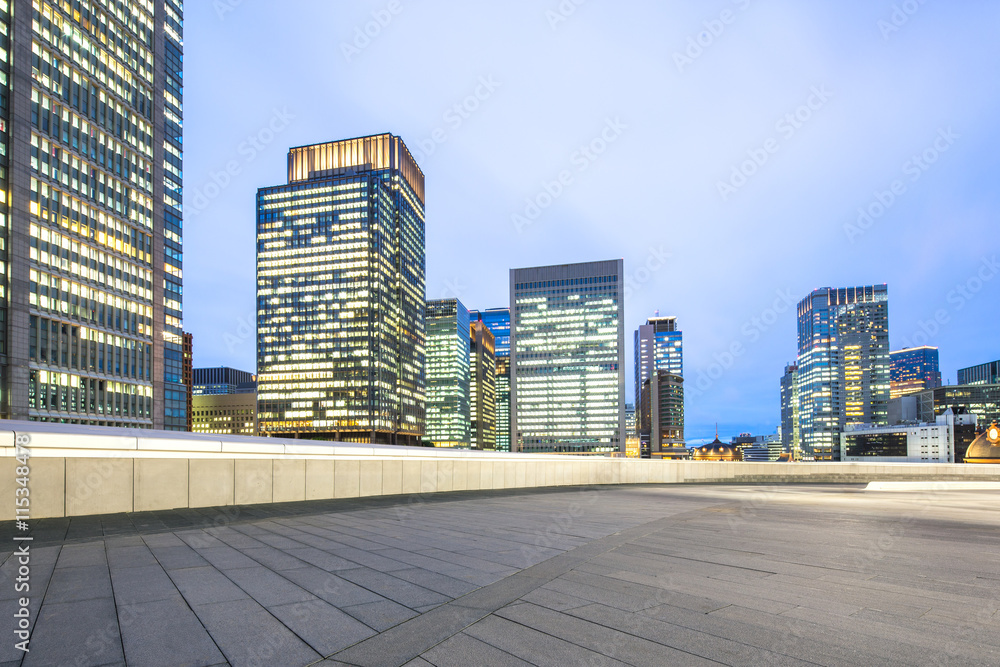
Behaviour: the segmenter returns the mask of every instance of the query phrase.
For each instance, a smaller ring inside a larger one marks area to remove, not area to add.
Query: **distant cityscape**
[[[956,386],[942,386],[938,348],[925,346],[890,352],[887,285],[817,289],[798,303],[797,356],[780,377],[779,426],[774,434],[743,433],[728,441],[689,446],[685,438],[683,336],[678,317],[654,315],[634,331],[634,396],[625,397],[624,261],[612,260],[510,270],[510,304],[471,311],[459,298],[425,301],[424,176],[400,137],[386,134],[290,149],[287,183],[260,189],[257,196],[258,374],[225,368],[192,370],[190,431],[521,452],[556,453],[682,460],[963,462],[967,445],[1000,416],[1000,361],[960,370]]]
[[[31,133],[0,133],[25,159],[13,162],[2,178],[25,184],[10,212],[9,284],[22,291],[2,289],[2,335],[0,417],[48,422],[383,444],[645,458],[778,461],[962,461],[970,438],[1000,417],[1000,361],[960,370],[957,386],[942,386],[936,347],[890,350],[887,285],[818,289],[798,303],[798,357],[783,370],[776,434],[741,434],[727,443],[689,444],[686,438],[682,316],[654,314],[634,332],[634,395],[626,397],[625,267],[622,259],[511,269],[508,304],[464,304],[460,299],[426,300],[425,176],[399,135],[385,134],[290,148],[286,182],[258,189],[256,197],[256,370],[194,368],[195,338],[182,330],[183,272],[181,187],[182,49],[169,17],[163,27],[167,76],[152,84],[151,99],[135,97],[128,113],[114,115],[92,80],[70,113],[56,76],[57,54],[43,48],[34,67],[44,71],[16,103],[31,111]],[[68,118],[93,140],[67,144]],[[85,155],[83,166],[67,178],[72,150]]]

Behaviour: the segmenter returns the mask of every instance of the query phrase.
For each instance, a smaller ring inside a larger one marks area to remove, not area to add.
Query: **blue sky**
[[[294,0],[282,3],[220,0],[187,4],[185,26],[185,328],[195,334],[195,365],[254,369],[254,199],[256,188],[285,182],[287,147],[389,131],[404,138],[427,177],[427,297],[457,296],[471,309],[507,305],[509,268],[623,257],[632,288],[626,301],[627,396],[632,396],[632,332],[653,313],[677,316],[685,337],[687,439],[743,433],[772,433],[779,420],[778,378],[796,351],[794,303],[816,287],[888,283],[891,345],[926,344],[940,346],[943,376],[953,383],[960,367],[1000,358],[996,321],[1000,309],[998,139],[1000,49],[995,38],[1000,6],[986,1],[826,2],[723,0],[693,3],[510,0],[502,3],[387,1],[340,3]]]

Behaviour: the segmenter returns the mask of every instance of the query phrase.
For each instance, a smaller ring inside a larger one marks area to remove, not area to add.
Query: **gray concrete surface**
[[[0,665],[326,665],[450,667],[477,665],[1000,665],[1000,510],[995,491],[872,492],[856,486],[648,486],[468,492],[42,520],[32,526],[30,591],[33,632],[28,655],[14,649],[13,620],[18,559],[11,556],[16,526],[0,523],[0,615],[10,627],[0,647]]]

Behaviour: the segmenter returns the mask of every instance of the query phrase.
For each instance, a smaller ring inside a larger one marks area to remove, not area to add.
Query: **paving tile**
[[[493,667],[530,667],[532,663],[527,662],[486,643],[480,641],[465,633],[459,633],[426,652],[423,657],[428,659],[421,664],[436,667],[467,667],[471,665],[489,665]]]
[[[210,564],[204,559],[193,549],[185,544],[181,546],[159,547],[151,546],[151,550],[156,559],[165,570],[170,570],[206,566]]]
[[[368,626],[380,632],[418,615],[418,611],[413,610],[390,600],[384,599],[376,602],[343,607],[344,611]]]
[[[249,599],[243,599],[196,606],[194,610],[205,627],[228,661],[234,665],[308,665],[322,657],[256,602]]]
[[[411,608],[447,602],[450,598],[430,590],[384,573],[365,568],[349,569],[337,573],[343,578],[398,603]]]
[[[310,566],[304,568],[282,571],[282,575],[316,596],[330,603],[339,608],[343,608],[354,605],[385,600],[382,596],[330,573],[315,567]]]
[[[180,592],[166,573],[159,565],[155,564],[150,566],[130,568],[113,569],[111,573],[115,599],[118,605],[126,605],[151,602],[180,597]]]
[[[170,599],[120,606],[118,611],[123,645],[126,659],[129,664],[153,667],[205,667],[222,663],[226,660],[193,611],[180,597]]]
[[[375,634],[375,630],[346,613],[322,600],[313,599],[309,601],[269,607],[268,611],[323,656],[331,655]]]
[[[94,599],[62,603],[46,602],[43,606],[29,644],[30,652],[24,655],[24,667],[64,665],[87,667],[124,663],[124,658],[114,601],[109,598]]]
[[[106,549],[102,541],[83,545],[69,544],[63,546],[59,554],[58,560],[56,565],[61,568],[68,567],[79,567],[107,565]]]
[[[198,554],[216,568],[222,570],[257,567],[258,563],[236,549],[226,545],[197,550]]]
[[[244,599],[249,597],[246,593],[219,571],[209,566],[171,570],[169,575],[179,591],[191,606]]]
[[[159,564],[148,547],[140,542],[139,545],[119,547],[115,548],[108,548],[107,553],[108,564],[112,570],[150,566]]]
[[[467,628],[465,633],[483,642],[523,660],[529,660],[536,665],[551,665],[584,664],[596,667],[623,667],[627,664],[563,640],[496,616],[489,616]]]
[[[268,607],[317,599],[311,593],[284,577],[262,566],[236,569],[226,571],[226,576],[262,605]]]
[[[97,565],[81,567],[56,567],[50,580],[46,600],[55,603],[59,603],[98,598],[113,598],[111,580],[107,565]]]
[[[310,565],[309,564],[285,552],[271,547],[263,546],[259,547],[242,549],[242,553],[256,562],[270,569],[277,571],[300,568]]]

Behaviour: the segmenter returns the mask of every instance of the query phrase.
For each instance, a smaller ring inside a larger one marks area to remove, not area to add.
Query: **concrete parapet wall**
[[[945,464],[787,463],[738,463],[646,460],[491,453],[422,448],[355,445],[254,438],[218,438],[195,435],[0,421],[0,520],[14,520],[18,479],[15,441],[25,442],[30,452],[28,482],[31,519],[159,510],[456,491],[590,485],[701,483],[757,484],[846,483],[863,484],[874,481],[1000,481],[1000,467]]]

